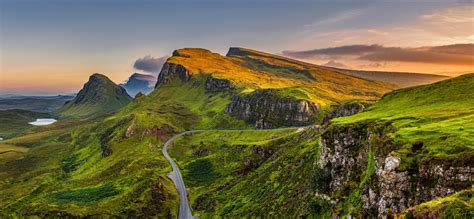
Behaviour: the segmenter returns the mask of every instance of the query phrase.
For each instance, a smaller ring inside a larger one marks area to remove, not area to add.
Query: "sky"
[[[105,74],[118,84],[134,72],[156,74],[158,68],[175,49],[190,47],[206,48],[224,55],[231,46],[256,49],[314,63],[353,69],[434,73],[455,76],[463,73],[474,72],[474,5],[471,0],[422,0],[402,0],[398,1],[382,0],[325,0],[313,1],[295,0],[213,1],[209,0],[169,1],[135,0],[0,0],[0,93],[48,95],[74,93],[78,91],[92,73],[99,72]]]

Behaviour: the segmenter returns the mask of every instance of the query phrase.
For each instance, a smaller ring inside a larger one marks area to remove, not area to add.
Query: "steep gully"
[[[168,153],[167,150],[168,146],[175,140],[180,137],[188,134],[200,132],[207,132],[211,131],[218,132],[226,132],[249,131],[267,131],[284,130],[303,129],[311,126],[304,126],[300,127],[292,127],[272,129],[257,129],[235,130],[192,130],[180,133],[175,135],[164,143],[162,150],[162,152],[165,157],[169,162],[172,167],[172,172],[167,175],[174,183],[178,191],[180,199],[179,209],[178,216],[179,219],[193,219],[191,208],[188,201],[187,194],[187,190],[185,186],[184,181],[178,166],[177,165]]]

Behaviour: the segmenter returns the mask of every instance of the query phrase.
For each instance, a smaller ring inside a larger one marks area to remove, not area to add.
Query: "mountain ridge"
[[[270,57],[274,58],[276,57],[280,60],[288,61],[297,64],[306,65],[329,70],[337,72],[344,74],[362,78],[370,80],[380,81],[390,83],[396,85],[400,87],[407,87],[419,85],[432,83],[450,78],[449,76],[434,74],[423,73],[403,72],[378,71],[356,70],[346,69],[314,64],[292,59],[284,56],[275,55],[268,53],[255,50],[251,49],[236,47],[231,47],[226,55],[232,57],[238,56],[242,57],[249,56],[262,56],[267,58]]]
[[[127,93],[132,97],[134,97],[140,92],[147,94],[151,93],[156,82],[156,77],[152,75],[139,73],[133,73],[128,79],[125,83],[118,84],[123,87],[127,90]]]
[[[132,98],[127,94],[125,89],[117,85],[104,75],[97,73],[95,73],[90,76],[88,81],[84,85],[82,89],[78,93],[75,98],[65,103],[63,107],[54,112],[56,114],[65,117],[84,117],[104,114],[115,111],[131,102]]]

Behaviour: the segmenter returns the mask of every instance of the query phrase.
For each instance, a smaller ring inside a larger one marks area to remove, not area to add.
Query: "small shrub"
[[[332,179],[331,175],[331,171],[330,168],[326,167],[322,168],[317,167],[311,180],[312,187],[316,189],[315,190],[323,193],[327,193],[330,192],[330,183]]]
[[[209,184],[216,180],[216,179],[220,177],[220,173],[215,170],[213,165],[211,161],[208,159],[199,159],[190,163],[185,167],[187,171],[187,172],[186,176],[190,183],[195,184]]]

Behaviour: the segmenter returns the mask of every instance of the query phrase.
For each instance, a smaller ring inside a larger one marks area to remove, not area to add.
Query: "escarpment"
[[[263,89],[257,90],[249,94],[241,95],[236,94],[238,91],[235,85],[228,79],[214,77],[211,73],[202,73],[194,75],[191,71],[187,69],[182,65],[167,62],[164,65],[158,77],[156,87],[170,83],[173,78],[177,78],[181,81],[187,83],[191,83],[195,86],[204,86],[205,92],[233,92],[233,96],[230,102],[225,108],[225,112],[239,119],[243,120],[259,129],[275,128],[289,126],[302,126],[314,124],[318,118],[320,109],[319,106],[312,102],[291,97],[286,97],[279,94],[276,90],[270,89]]]
[[[322,181],[327,180],[329,188],[318,191],[330,197],[338,197],[331,200],[331,204],[348,207],[353,210],[342,213],[365,217],[372,215],[383,217],[402,213],[410,207],[441,197],[449,195],[461,190],[471,188],[473,179],[474,169],[471,163],[457,160],[429,161],[420,161],[412,156],[399,154],[400,143],[395,142],[388,136],[396,130],[391,124],[379,124],[367,122],[346,125],[330,125],[320,138],[320,154],[318,164],[318,170],[329,172]],[[421,149],[419,143],[412,146],[412,150],[416,153]]]
[[[327,125],[331,119],[339,117],[342,117],[349,116],[362,112],[367,108],[369,104],[367,103],[363,103],[356,101],[352,101],[350,102],[342,103],[334,110],[332,112],[325,115],[322,123]]]
[[[188,81],[192,77],[193,73],[186,69],[183,65],[177,64],[175,64],[167,62],[163,66],[158,76],[155,88],[161,85],[170,83],[170,82],[173,77],[177,77],[182,81]]]
[[[317,118],[319,107],[315,104],[308,101],[285,97],[278,95],[275,90],[268,89],[266,90],[258,90],[246,95],[236,95],[232,98],[232,102],[225,109],[227,113],[238,118],[242,119],[260,129],[275,128],[285,126],[300,126],[309,125],[315,123]]]
[[[229,80],[223,79],[218,79],[211,76],[209,76],[206,78],[205,85],[205,89],[208,91],[216,92],[221,91],[230,91],[235,89],[235,88]]]

